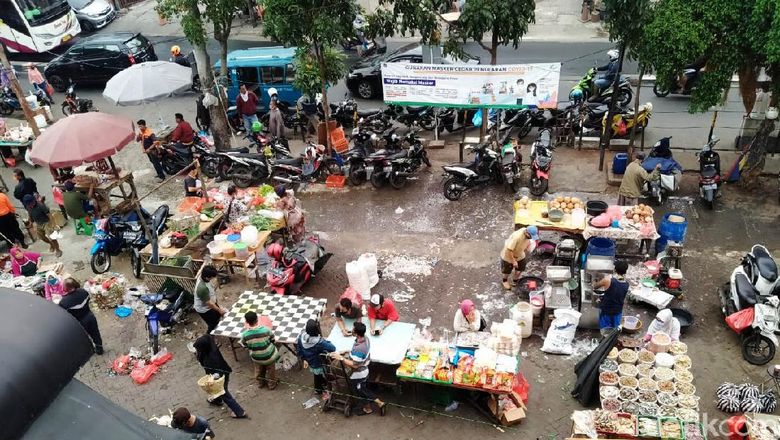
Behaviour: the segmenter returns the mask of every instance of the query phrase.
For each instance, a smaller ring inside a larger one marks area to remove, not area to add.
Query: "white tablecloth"
[[[416,325],[409,323],[399,322],[395,322],[390,326],[379,336],[369,335],[371,362],[392,365],[400,364],[403,360],[410,345]],[[335,345],[337,352],[350,351],[355,341],[355,336],[344,336],[336,324],[327,339]],[[355,320],[345,319],[344,321],[347,329],[351,329]],[[370,330],[368,317],[363,317],[362,320],[366,325],[368,334]],[[376,320],[377,327],[384,326],[384,321]]]

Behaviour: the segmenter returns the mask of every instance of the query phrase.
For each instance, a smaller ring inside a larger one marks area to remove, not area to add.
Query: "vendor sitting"
[[[64,292],[63,282],[55,271],[47,271],[46,276],[44,287],[45,298],[50,301],[53,299],[53,295],[58,295],[62,296]]]
[[[375,335],[381,335],[385,329],[395,321],[399,321],[399,316],[393,302],[379,294],[373,294],[370,299],[370,303],[367,311],[370,327],[370,334]],[[383,327],[379,328],[376,327],[376,320],[385,320]]]
[[[455,332],[480,331],[484,330],[486,326],[486,322],[482,318],[480,313],[472,301],[468,299],[461,302],[459,307],[455,314],[453,325]]]
[[[347,329],[344,322],[344,318],[358,320],[362,319],[362,309],[351,301],[349,298],[342,297],[335,307],[335,314],[336,322],[344,336],[351,336],[351,330]]]
[[[659,311],[654,319],[648,328],[648,331],[644,338],[645,343],[646,342],[650,341],[652,337],[655,333],[661,332],[666,334],[670,337],[672,341],[679,341],[680,335],[680,323],[678,319],[673,317],[672,311],[669,309],[664,309]]]
[[[75,185],[72,181],[66,181],[64,185],[65,192],[62,195],[64,209],[65,209],[67,216],[75,220],[87,217],[87,212],[93,212],[94,208],[90,204],[90,200],[94,194],[94,185],[91,185],[87,195],[80,191],[76,190]]]
[[[11,258],[11,270],[14,277],[25,276],[31,276],[36,275],[41,261],[41,255],[38,253],[27,251],[15,246],[10,250]]]
[[[189,171],[188,176],[184,179],[185,195],[187,197],[203,197],[202,182],[198,179],[199,169],[196,167]]]

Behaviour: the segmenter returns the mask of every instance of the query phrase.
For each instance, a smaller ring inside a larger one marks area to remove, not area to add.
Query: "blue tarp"
[[[642,163],[642,167],[648,172],[652,172],[657,164],[661,163],[661,170],[660,170],[662,174],[669,174],[676,170],[683,171],[682,166],[678,162],[673,159],[669,159],[654,157],[650,157],[645,159]]]

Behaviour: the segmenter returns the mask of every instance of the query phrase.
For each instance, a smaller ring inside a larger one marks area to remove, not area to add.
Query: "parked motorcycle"
[[[193,153],[191,147],[173,142],[165,144],[160,143],[156,145],[152,153],[156,155],[160,160],[163,168],[166,174],[171,175],[177,174],[192,163],[193,159]]]
[[[718,196],[721,184],[720,158],[718,153],[714,150],[714,146],[719,142],[719,138],[713,137],[708,143],[704,145],[701,151],[696,153],[700,169],[699,182],[699,194],[701,198],[709,208],[714,210],[715,206],[715,201]]]
[[[536,108],[525,108],[514,110],[505,110],[503,113],[502,126],[502,130],[506,127],[517,128],[517,138],[521,139],[528,135],[533,128],[541,129],[547,127],[551,127],[554,123],[554,119],[551,112],[548,110]]]
[[[479,111],[478,109],[470,109],[444,108],[439,114],[439,126],[448,132],[453,132],[467,128],[473,127],[473,120],[475,113]]]
[[[460,199],[464,192],[491,184],[504,184],[505,182],[500,154],[493,149],[490,142],[484,142],[475,146],[468,145],[464,148],[474,155],[474,161],[468,164],[456,164],[443,167],[444,171],[443,193],[445,198],[451,201],[456,201]]]
[[[13,112],[22,110],[22,107],[14,92],[6,85],[0,92],[0,115],[5,116],[10,116]],[[42,89],[36,88],[35,92],[30,92],[36,96],[37,102],[40,107],[53,105],[51,101]]]
[[[639,111],[635,116],[633,109],[629,109],[617,114],[613,115],[612,123],[610,125],[613,138],[625,137],[630,135],[632,129],[636,124],[638,132],[645,129],[649,122],[653,108],[652,104],[649,102],[639,106]],[[604,127],[602,131],[606,130],[606,119],[609,113],[605,113],[603,117],[602,126]]]
[[[272,166],[265,155],[260,153],[249,153],[232,152],[228,153],[220,153],[228,164],[223,178],[231,179],[236,186],[240,188],[247,188],[264,180],[270,176],[272,172]]]
[[[344,99],[337,103],[329,103],[330,111],[329,118],[338,122],[339,125],[346,128],[353,127],[357,118],[358,105],[354,99],[345,95]],[[320,120],[324,120],[324,114],[320,105],[319,110],[319,115]]]
[[[533,195],[538,196],[542,195],[547,191],[549,183],[549,175],[552,163],[552,152],[555,148],[552,144],[552,131],[549,129],[543,129],[531,146],[531,185],[530,190]]]
[[[763,296],[780,296],[780,281],[778,278],[778,267],[773,257],[765,246],[761,245],[754,245],[749,253],[744,256],[741,265],[746,275],[759,294]]]
[[[94,273],[101,274],[109,270],[111,266],[111,256],[116,256],[127,250],[130,251],[132,272],[136,278],[140,278],[141,272],[141,262],[140,251],[150,242],[144,231],[136,212],[133,211],[123,216],[113,215],[105,219],[100,219],[95,221],[94,243],[90,251],[91,257],[90,266]],[[150,216],[142,210],[148,227],[155,230],[158,236],[165,230],[165,222],[168,216],[168,205],[162,205]]]
[[[326,180],[329,175],[337,175],[341,174],[344,163],[342,158],[333,150],[330,157],[326,155],[324,146],[309,141],[304,151],[298,158],[281,159],[274,161],[272,174],[273,180],[280,182],[295,189],[302,183]]]
[[[159,350],[159,338],[160,334],[170,330],[176,323],[181,322],[183,317],[192,309],[194,301],[192,295],[174,283],[166,284],[166,289],[154,294],[141,295],[136,292],[130,292],[146,305],[145,311],[146,325],[149,347],[152,354],[156,354]]]
[[[434,108],[427,106],[410,106],[390,105],[387,112],[390,114],[391,118],[408,127],[415,126],[415,125],[421,127],[425,130],[433,130],[435,127],[435,119]],[[444,128],[440,123],[440,130]]]
[[[271,244],[265,249],[270,261],[270,266],[267,271],[266,278],[268,287],[274,292],[281,295],[296,295],[300,293],[302,287],[319,273],[331,257],[331,253],[326,253],[317,235],[309,235],[299,244],[292,248],[285,249],[278,243]]]
[[[764,275],[777,274],[777,264],[763,245],[754,245],[750,252],[743,259],[740,265],[734,269],[730,277],[730,281],[719,289],[719,295],[722,311],[727,318],[746,309],[753,308],[753,321],[748,323],[743,322],[738,331],[741,337],[743,358],[753,365],[764,365],[773,359],[778,345],[776,334],[780,329],[780,298],[774,288],[768,288],[772,283],[766,283],[766,279],[757,278],[747,271],[755,269],[763,269]]]
[[[375,152],[374,144],[377,139],[377,135],[361,127],[354,128],[352,136],[353,147],[348,151],[344,160],[345,164],[344,171],[350,185],[357,186],[362,185],[367,179],[366,162],[366,158]]]
[[[367,178],[375,188],[379,189],[389,183],[388,178],[392,168],[390,161],[394,159],[404,157],[406,153],[402,148],[403,138],[397,135],[395,126],[385,132],[382,137],[383,147],[382,149],[373,153],[365,159]]]
[[[93,101],[89,99],[82,99],[77,96],[74,89],[75,85],[71,82],[65,93],[65,99],[61,106],[62,112],[65,116],[77,113],[86,113],[92,111],[98,111],[98,109],[93,106]]]
[[[391,170],[386,178],[394,189],[402,189],[406,184],[409,178],[413,177],[423,163],[430,168],[431,163],[427,155],[427,152],[419,139],[416,135],[415,130],[410,130],[403,140],[410,145],[408,150],[403,150],[406,156],[400,157],[396,154],[390,162]]]
[[[592,67],[571,90],[569,94],[570,101],[577,103],[585,101],[605,103],[612,98],[613,89],[612,84],[600,92],[599,96],[596,96],[596,88],[594,81],[597,75],[596,67]],[[631,102],[633,96],[633,92],[629,81],[627,77],[621,76],[619,80],[617,97],[619,106],[628,106]]]
[[[679,184],[683,170],[680,164],[674,160],[670,147],[671,136],[658,140],[649,153],[647,158],[642,163],[642,167],[648,172],[653,172],[657,164],[661,165],[659,178],[646,182],[643,189],[646,196],[652,204],[660,205],[671,194],[679,189]]]

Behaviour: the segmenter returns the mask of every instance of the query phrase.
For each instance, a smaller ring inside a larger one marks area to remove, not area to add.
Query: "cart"
[[[151,263],[150,259],[145,261],[142,273],[146,287],[153,292],[160,292],[171,287],[177,287],[193,295],[194,293],[198,275],[202,266],[203,262],[195,260],[188,256],[182,256],[162,257],[158,264]]]
[[[328,398],[324,400],[322,411],[327,412],[333,409],[340,411],[347,417],[352,416],[352,408],[355,402],[356,391],[349,379],[348,372],[342,360],[330,358],[327,353],[321,354],[324,374],[329,392]]]

